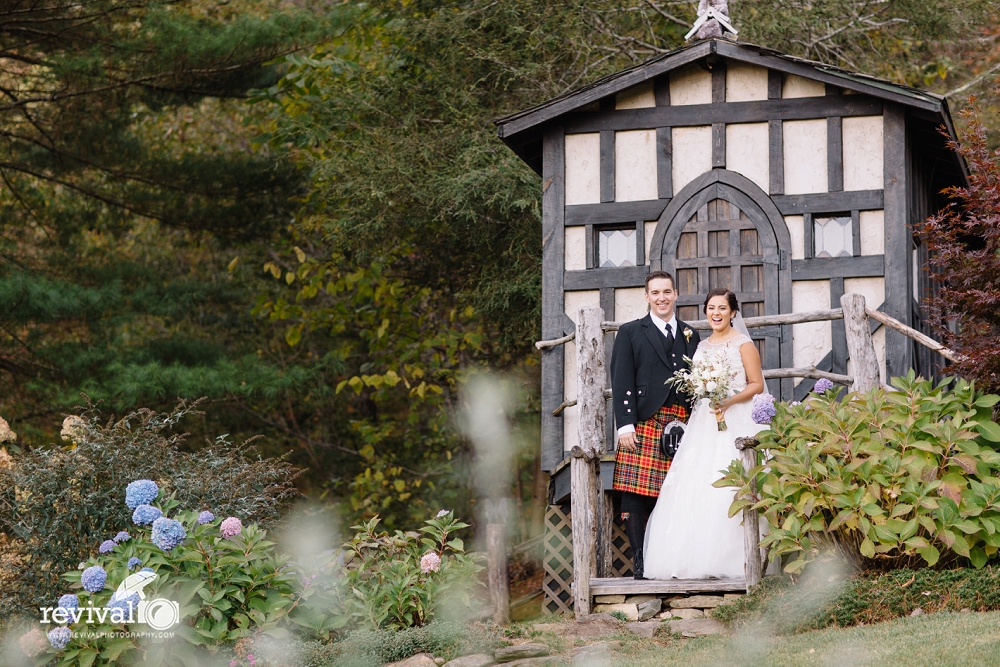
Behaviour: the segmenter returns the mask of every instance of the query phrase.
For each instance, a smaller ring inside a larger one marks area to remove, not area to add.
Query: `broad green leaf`
[[[866,538],[861,542],[860,549],[861,554],[868,558],[873,558],[875,555],[875,550],[873,542],[870,539]]]

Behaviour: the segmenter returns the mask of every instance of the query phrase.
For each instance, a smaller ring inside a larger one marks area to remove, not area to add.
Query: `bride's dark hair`
[[[710,300],[717,296],[722,296],[726,297],[730,309],[735,313],[739,312],[739,303],[735,294],[735,293],[725,288],[716,288],[709,291],[703,306],[703,310],[707,315],[707,307]]]

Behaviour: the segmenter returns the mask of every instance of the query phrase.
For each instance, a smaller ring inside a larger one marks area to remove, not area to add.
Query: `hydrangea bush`
[[[796,406],[779,403],[769,429],[759,433],[760,449],[769,452],[769,458],[747,472],[740,461],[734,461],[716,486],[738,488],[730,516],[751,505],[766,517],[771,530],[760,544],[770,550],[770,559],[783,558],[786,572],[799,572],[820,553],[833,551],[862,570],[950,566],[967,562],[980,568],[1000,551],[1000,425],[992,421],[992,409],[1000,400],[1000,396],[983,395],[965,380],[945,380],[938,385],[911,374],[893,380],[897,393],[879,389],[863,394],[849,394],[840,402],[831,387]],[[750,491],[755,480],[757,493]]]

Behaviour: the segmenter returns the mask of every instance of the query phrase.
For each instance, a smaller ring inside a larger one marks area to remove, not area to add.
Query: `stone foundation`
[[[592,613],[606,613],[621,612],[628,621],[643,621],[651,619],[692,619],[709,617],[713,608],[737,599],[744,594],[738,593],[727,593],[716,595],[699,594],[687,595],[666,594],[662,595],[598,595],[593,598]]]

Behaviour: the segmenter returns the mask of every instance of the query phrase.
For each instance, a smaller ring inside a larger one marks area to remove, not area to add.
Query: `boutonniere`
[[[689,343],[693,334],[693,331],[689,328],[686,327],[684,331],[683,330],[683,334],[687,342]]]

